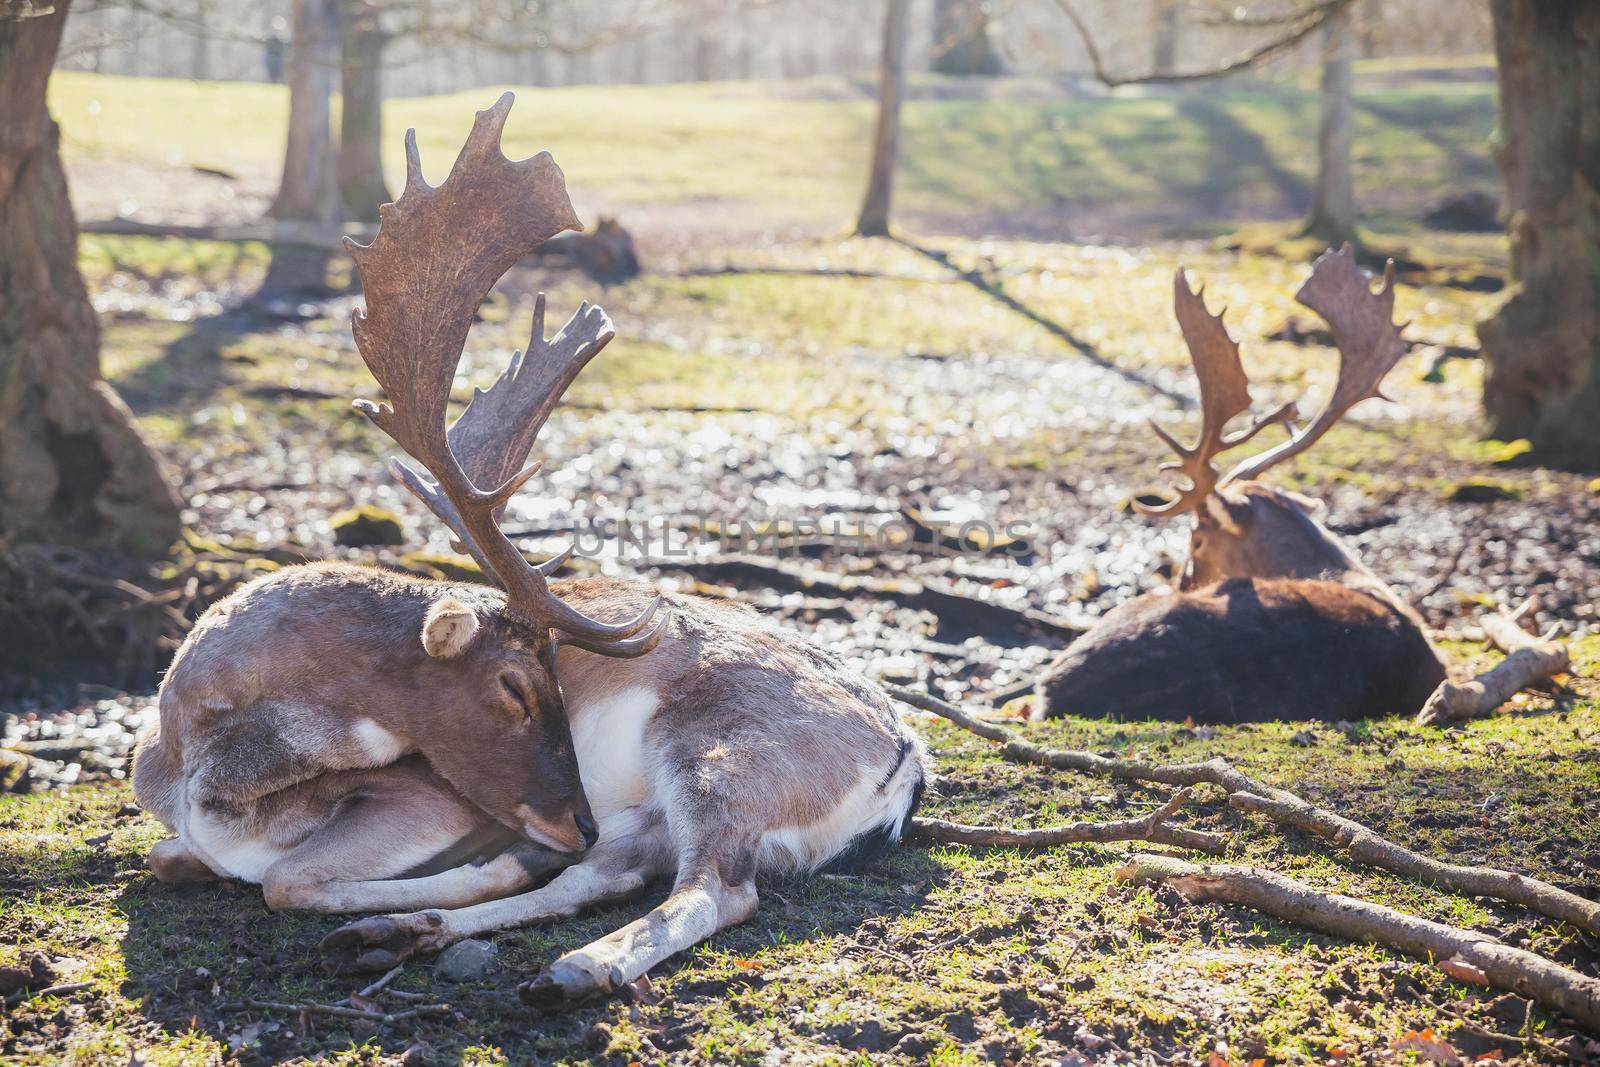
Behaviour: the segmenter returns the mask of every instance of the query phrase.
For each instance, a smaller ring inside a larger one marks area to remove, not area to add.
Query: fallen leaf
[[[359,1010],[378,1013],[382,1013],[382,1010],[377,1002],[371,998],[365,997],[358,993],[353,993],[348,998],[351,1006]]]
[[[749,959],[740,958],[733,961],[734,965],[741,969],[752,971],[758,971],[762,969],[762,965],[757,961]]]
[[[1396,1051],[1414,1051],[1423,1059],[1443,1067],[1460,1067],[1463,1061],[1459,1053],[1449,1043],[1437,1038],[1430,1027],[1419,1031],[1409,1031],[1391,1043],[1391,1048]]]
[[[1488,986],[1490,982],[1482,969],[1459,955],[1435,963],[1437,968],[1454,979],[1477,985]]]
[[[1478,1055],[1473,1058],[1473,1062],[1499,1061],[1505,1058],[1504,1049],[1496,1048]]]

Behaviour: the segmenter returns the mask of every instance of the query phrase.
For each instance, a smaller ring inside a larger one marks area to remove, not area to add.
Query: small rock
[[[406,1067],[429,1067],[437,1061],[436,1053],[428,1043],[419,1041],[410,1045],[401,1056],[400,1063]]]
[[[1317,743],[1318,737],[1314,730],[1308,728],[1303,730],[1298,731],[1291,736],[1289,742],[1292,746],[1301,747],[1311,747]]]
[[[1106,1038],[1085,1026],[1078,1029],[1074,1035],[1074,1040],[1082,1047],[1091,1051],[1097,1050],[1107,1044]]]
[[[472,980],[482,976],[488,968],[497,951],[494,945],[484,940],[467,939],[450,946],[439,956],[434,965],[435,973],[445,979],[458,982]]]
[[[394,546],[404,544],[403,528],[399,516],[392,511],[372,506],[361,506],[338,513],[330,519],[337,544],[348,547]]]
[[[40,952],[28,952],[16,964],[0,966],[0,995],[7,995],[22,989],[38,989],[48,987],[56,981],[57,974],[48,957]]]
[[[0,792],[26,792],[31,781],[31,760],[27,754],[9,749],[0,749]]]

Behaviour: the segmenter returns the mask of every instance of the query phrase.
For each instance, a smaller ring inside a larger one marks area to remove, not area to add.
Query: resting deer
[[[1392,262],[1376,294],[1347,248],[1320,256],[1296,298],[1328,321],[1341,358],[1338,379],[1330,398],[1312,421],[1286,440],[1219,475],[1214,460],[1277,422],[1293,427],[1296,406],[1286,405],[1229,436],[1226,425],[1252,404],[1237,346],[1179,270],[1175,284],[1176,313],[1200,386],[1202,425],[1198,444],[1188,449],[1157,424],[1153,429],[1179,458],[1161,469],[1178,471],[1189,484],[1164,505],[1134,505],[1144,514],[1167,518],[1194,512],[1189,555],[1176,594],[1147,594],[1117,608],[1048,667],[1037,684],[1036,718],[1066,713],[1137,718],[1192,718],[1201,722],[1255,721],[1273,718],[1341,720],[1418,710],[1446,673],[1415,611],[1314,517],[1320,503],[1254,479],[1313,445],[1355,404],[1378,393],[1381,381],[1407,349],[1393,320]]]
[[[294,567],[253,582],[205,614],[181,649],[161,689],[159,734],[142,742],[133,770],[137,798],[176,834],[151,851],[152,868],[166,881],[221,874],[260,883],[270,906],[335,912],[397,910],[338,928],[322,944],[335,966],[372,970],[468,936],[573,913],[586,905],[634,894],[657,875],[675,879],[665,902],[617,932],[559,958],[523,992],[530,1001],[569,1001],[614,988],[755,910],[757,871],[802,872],[865,860],[898,839],[922,791],[925,756],[886,696],[829,654],[729,603],[676,595],[664,601],[641,581],[550,578],[566,555],[532,566],[498,527],[498,512],[539,467],[523,464],[560,394],[615,333],[601,309],[584,306],[547,342],[538,301],[530,345],[445,433],[446,400],[474,314],[495,281],[531,246],[576,223],[560,171],[547,154],[511,163],[498,148],[512,94],[478,116],[451,174],[437,189],[423,181],[414,135],[407,134],[407,184],[370,246],[351,245],[367,302],[353,321],[358,348],[388,402],[356,402],[430,477],[396,461],[395,474],[442,520],[500,589],[451,584],[341,564]]]

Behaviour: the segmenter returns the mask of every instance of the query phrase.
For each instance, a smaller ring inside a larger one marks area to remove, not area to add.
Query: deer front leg
[[[547,1009],[563,1008],[615,990],[641,976],[661,961],[706,939],[722,929],[747,919],[757,907],[753,859],[731,864],[705,863],[682,870],[669,897],[651,912],[607,936],[556,959],[535,979],[519,986],[518,994],[525,1003]]]
[[[382,971],[418,953],[438,951],[463,938],[573,914],[588,905],[627,897],[638,892],[656,871],[636,860],[637,850],[608,848],[603,842],[579,863],[563,871],[543,887],[533,891],[452,910],[438,909],[366,918],[342,926],[325,937],[319,946],[330,969],[337,971]]]

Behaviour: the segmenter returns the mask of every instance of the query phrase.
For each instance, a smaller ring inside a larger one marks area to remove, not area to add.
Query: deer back
[[[1227,723],[1285,719],[1349,720],[1418,710],[1445,674],[1422,628],[1380,596],[1333,581],[1232,578],[1194,592],[1144,596],[1117,607],[1052,663],[1040,680],[1037,718],[1064,714]]]

